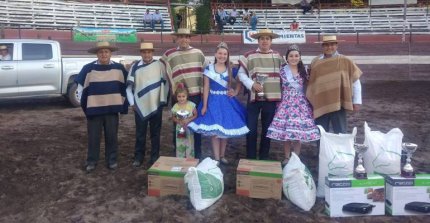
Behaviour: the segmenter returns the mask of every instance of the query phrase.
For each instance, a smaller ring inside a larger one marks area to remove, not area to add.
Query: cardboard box
[[[280,162],[276,161],[257,160],[253,160],[241,159],[237,168],[236,189],[236,194],[253,198],[261,198],[265,199],[269,198],[280,199],[282,198],[282,170]]]
[[[393,215],[430,215],[430,174],[416,174],[416,178],[404,178],[400,176],[386,176],[386,202],[385,207],[388,214]]]
[[[384,215],[385,213],[384,205],[385,197],[384,178],[379,175],[369,175],[367,179],[356,179],[352,177],[326,177],[325,184],[325,213],[331,217],[367,216],[368,215]]]
[[[198,164],[199,160],[197,159],[191,159],[161,156],[152,166],[148,171],[148,196],[163,196],[171,194],[187,195],[187,191],[184,182],[184,177],[189,167],[194,167]]]

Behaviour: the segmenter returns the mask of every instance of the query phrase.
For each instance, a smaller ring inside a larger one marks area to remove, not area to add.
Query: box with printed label
[[[381,175],[369,175],[367,179],[357,179],[353,177],[326,177],[325,184],[325,213],[331,217],[367,216],[368,215],[385,215],[384,203],[385,199],[384,179]]]
[[[385,205],[387,213],[391,215],[430,215],[430,174],[416,174],[416,178],[404,178],[400,176],[386,176],[386,201]]]
[[[184,182],[184,177],[189,167],[195,167],[198,163],[198,159],[179,158],[173,157],[169,157],[161,156],[151,167],[148,171],[148,196],[162,196],[172,194],[187,195],[187,191]]]
[[[236,194],[253,198],[257,198],[268,199],[266,198],[282,199],[282,168],[280,162],[276,161],[258,160],[254,160],[240,159],[237,169],[236,188]]]

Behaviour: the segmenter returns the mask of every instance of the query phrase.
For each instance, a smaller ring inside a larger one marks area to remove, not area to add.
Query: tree
[[[196,7],[195,11],[196,17],[196,31],[201,34],[206,34],[210,32],[211,26],[211,21],[212,15],[211,11],[210,0],[201,0],[202,4]]]

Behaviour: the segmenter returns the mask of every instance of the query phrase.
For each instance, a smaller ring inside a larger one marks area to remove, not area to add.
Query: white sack
[[[402,142],[403,134],[399,128],[395,128],[390,130],[389,132],[385,134],[379,131],[371,131],[366,121],[364,125],[365,133],[365,139],[364,144],[370,147],[368,149],[363,155],[364,166],[367,173],[375,173],[392,175],[396,175],[400,174],[401,168],[401,154],[402,148],[401,146]]]
[[[217,165],[217,161],[213,160],[209,158],[206,158],[199,164],[195,167],[190,167],[184,177],[184,180],[189,193],[190,200],[195,209],[199,211],[204,209],[210,206],[216,202],[223,195],[224,187],[223,175],[220,169]]]
[[[308,211],[312,208],[315,203],[316,197],[316,186],[311,174],[307,167],[301,162],[299,157],[293,152],[288,163],[283,170],[283,191],[285,196],[289,200],[294,204],[306,211]]]
[[[355,152],[354,147],[354,141],[357,130],[355,126],[351,134],[339,134],[327,133],[322,126],[318,125],[321,135],[320,143],[319,160],[318,180],[317,195],[319,197],[324,197],[325,177],[329,176],[345,176],[353,174],[354,166]]]

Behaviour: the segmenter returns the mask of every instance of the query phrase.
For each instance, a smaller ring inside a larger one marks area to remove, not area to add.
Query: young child
[[[284,142],[285,159],[282,161],[282,165],[286,165],[290,157],[291,146],[293,148],[295,153],[299,156],[302,141],[306,142],[318,140],[320,137],[319,131],[314,121],[313,116],[312,109],[306,97],[304,89],[306,86],[308,78],[307,75],[306,70],[301,60],[301,57],[299,49],[297,45],[293,45],[288,48],[286,55],[287,63],[281,70],[280,74],[282,82],[282,100],[278,107],[272,122],[268,129],[267,137]]]
[[[176,157],[185,158],[194,158],[194,137],[188,128],[188,123],[195,119],[197,115],[196,105],[192,102],[187,100],[188,95],[188,91],[182,83],[179,83],[176,88],[175,95],[178,102],[171,108],[172,118],[173,122],[176,124],[176,128],[175,132],[176,136]],[[184,111],[189,113],[185,118],[179,118],[177,114],[180,113],[184,113]],[[186,131],[183,133],[181,132],[181,128]]]
[[[249,132],[246,123],[246,116],[245,109],[235,97],[241,89],[241,85],[238,81],[234,90],[230,88],[233,77],[232,70],[230,65],[228,48],[226,44],[222,42],[217,47],[215,55],[215,62],[207,67],[204,72],[203,99],[198,108],[199,117],[189,124],[189,128],[193,131],[207,136],[211,136],[211,141],[214,159],[224,164],[229,164],[225,157],[225,153],[227,142],[227,138],[243,136]]]

